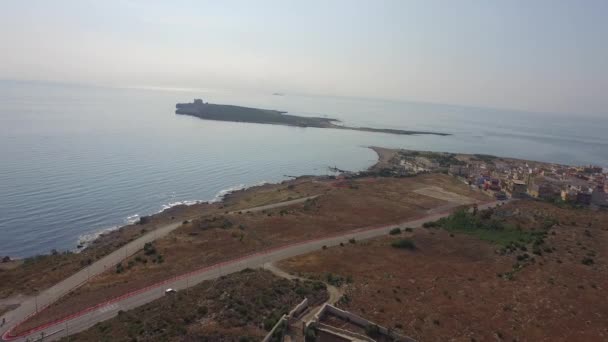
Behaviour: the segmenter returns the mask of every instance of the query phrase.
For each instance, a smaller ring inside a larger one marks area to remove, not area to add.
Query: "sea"
[[[208,89],[184,89],[82,86],[35,82],[0,81],[0,256],[25,257],[57,251],[74,250],[79,243],[90,241],[100,234],[175,205],[218,200],[229,191],[267,182],[279,182],[292,176],[332,174],[330,167],[354,171],[363,170],[375,163],[378,157],[367,145],[434,151],[477,153],[569,164],[595,164],[608,168],[608,117],[550,113],[531,113],[518,111],[438,104],[357,98],[242,92]],[[191,102],[195,97],[213,103],[281,110],[297,115],[338,118],[344,125],[451,133],[450,136],[422,135],[398,135],[341,130],[211,121],[173,114],[177,102]]]

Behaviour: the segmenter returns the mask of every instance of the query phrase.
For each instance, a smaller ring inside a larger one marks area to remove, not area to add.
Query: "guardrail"
[[[355,234],[366,232],[388,230],[398,226],[421,220],[430,216],[427,215],[418,215],[405,222],[389,224],[375,227],[360,228],[346,232],[340,232],[322,237],[296,242],[272,248],[264,251],[256,252],[234,259],[207,266],[202,267],[186,273],[176,276],[167,279],[127,293],[61,318],[27,330],[18,334],[12,334],[13,330],[35,315],[48,308],[53,302],[46,305],[40,310],[29,315],[4,333],[1,339],[9,341],[26,336],[83,315],[87,313],[100,308],[164,285],[173,282],[198,274],[208,271],[220,268],[227,265],[235,264],[245,259],[267,255],[291,248],[308,244],[324,240],[328,240],[338,238],[351,238]],[[487,201],[478,204],[483,205],[489,204],[496,201]],[[435,216],[451,211],[447,210],[444,212],[437,213],[431,216]],[[198,283],[190,283],[191,286]]]

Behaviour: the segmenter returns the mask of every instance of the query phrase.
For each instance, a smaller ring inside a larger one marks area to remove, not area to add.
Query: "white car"
[[[165,295],[172,294],[176,293],[177,291],[175,289],[169,288],[165,290]]]

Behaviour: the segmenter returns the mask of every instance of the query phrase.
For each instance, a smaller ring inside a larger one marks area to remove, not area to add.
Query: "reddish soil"
[[[188,206],[184,205],[175,206],[157,214],[147,217],[148,222],[143,225],[137,224],[127,225],[102,235],[80,253],[68,253],[60,252],[54,255],[42,255],[26,259],[20,262],[14,262],[0,266],[0,299],[10,297],[18,294],[31,295],[51,286],[86,266],[90,262],[97,260],[145,233],[152,231],[161,226],[175,222],[180,222],[202,216],[268,204],[321,193],[320,185],[312,182],[310,177],[300,177],[300,178],[276,184],[266,184],[235,192],[227,196],[223,202],[217,203],[202,203]]]
[[[353,279],[352,283],[345,285],[347,297],[338,306],[422,341],[502,341],[608,341],[608,302],[605,297],[608,286],[608,213],[577,209],[562,209],[546,203],[521,201],[508,204],[496,211],[510,222],[519,222],[523,229],[540,229],[548,217],[559,222],[550,229],[541,256],[533,255],[535,262],[528,264],[510,280],[498,276],[512,271],[520,251],[504,255],[498,254],[498,247],[467,235],[457,234],[453,236],[440,229],[419,229],[414,232],[329,249],[290,259],[279,264],[282,268],[310,277],[325,278],[328,272]],[[409,236],[415,243],[416,250],[404,250],[391,247],[391,241]],[[584,258],[591,258],[594,263],[588,265],[581,263]]]
[[[418,194],[411,191],[422,187],[437,186],[449,191],[481,200],[487,199],[486,195],[473,191],[450,176],[438,174],[432,174],[411,178],[385,178],[352,180],[350,188],[336,188],[331,186],[329,181],[309,180],[281,186],[265,186],[266,195],[280,193],[279,197],[303,197],[308,194],[323,193],[320,197],[301,204],[254,213],[218,214],[205,216],[181,227],[168,236],[154,243],[156,253],[147,255],[142,250],[122,264],[124,269],[119,273],[113,268],[89,282],[19,327],[21,331],[81,310],[100,302],[159,281],[194,269],[268,248],[363,227],[401,222],[446,204],[446,201]],[[236,195],[242,203],[249,193],[245,191]],[[162,263],[154,262],[162,254]]]
[[[218,279],[204,282],[186,291],[179,292],[130,311],[121,313],[117,317],[101,323],[87,330],[62,340],[69,341],[259,341],[284,313],[288,312],[306,296],[314,306],[328,299],[324,284],[310,282],[292,281],[277,277],[268,271],[256,270],[247,270]]]

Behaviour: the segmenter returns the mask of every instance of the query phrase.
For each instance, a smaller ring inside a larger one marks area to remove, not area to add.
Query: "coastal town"
[[[462,154],[370,147],[378,156],[378,162],[366,170],[355,172],[330,168],[334,175],[306,176],[234,191],[215,202],[176,206],[103,235],[78,253],[56,252],[21,260],[4,259],[0,266],[0,313],[7,322],[0,327],[4,341],[48,340],[79,341],[103,340],[128,341],[169,340],[248,341],[327,341],[530,340],[561,336],[570,340],[598,340],[606,335],[604,289],[607,279],[605,244],[608,218],[605,169],[595,166],[578,167],[476,154]],[[575,303],[587,309],[574,313]],[[52,269],[45,278],[38,275],[48,269]],[[542,307],[534,301],[543,298]]]
[[[499,157],[479,154],[459,154],[440,152],[427,152],[407,150],[395,150],[376,147],[371,147],[379,153],[384,161],[376,166],[376,173],[404,177],[427,173],[440,172],[447,173],[459,179],[474,188],[487,192],[499,200],[504,200],[508,198],[536,198],[548,201],[579,206],[587,206],[593,209],[608,208],[608,173],[602,167],[593,165],[581,166],[571,166],[558,164]],[[348,178],[360,174],[346,172],[341,177]]]

